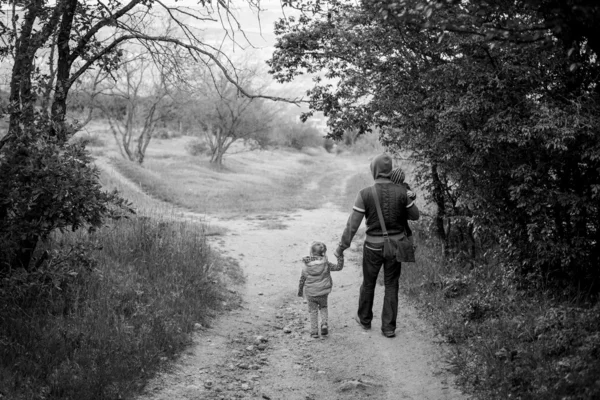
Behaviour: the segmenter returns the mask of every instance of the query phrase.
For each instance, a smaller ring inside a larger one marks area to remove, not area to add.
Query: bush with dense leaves
[[[128,208],[128,204],[114,192],[108,193],[102,189],[98,179],[98,172],[91,164],[91,159],[84,146],[78,143],[65,143],[43,133],[49,128],[32,126],[30,131],[5,145],[0,152],[0,235],[0,270],[5,273],[11,269],[21,268],[30,269],[31,257],[40,239],[44,239],[55,230],[76,230],[83,227],[98,228],[107,217],[119,217],[122,210]]]

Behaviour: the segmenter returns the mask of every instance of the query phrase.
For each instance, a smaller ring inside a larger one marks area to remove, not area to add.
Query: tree
[[[598,177],[600,141],[595,133],[599,126],[596,53],[585,44],[587,37],[580,35],[579,40],[563,39],[564,30],[542,30],[549,22],[542,11],[550,2],[526,2],[530,7],[504,2],[451,2],[447,3],[415,1],[353,3],[334,0],[295,21],[282,21],[277,27],[280,36],[271,63],[273,74],[282,81],[290,80],[300,73],[320,73],[322,77],[309,92],[311,109],[326,113],[332,137],[341,137],[345,131],[355,128],[365,133],[374,125],[382,128],[381,142],[392,148],[409,150],[421,164],[422,179],[429,188],[429,196],[438,206],[436,224],[441,239],[449,245],[446,227],[449,221],[458,221],[472,233],[489,228],[503,244],[506,257],[522,275],[540,274],[559,284],[580,283],[598,287],[600,251],[600,241]],[[574,25],[565,16],[564,24]],[[597,15],[598,6],[589,15]]]
[[[211,157],[210,162],[222,166],[224,156],[235,142],[242,142],[246,144],[262,146],[267,143],[273,119],[273,112],[262,99],[254,99],[240,95],[238,90],[223,74],[217,74],[212,83],[206,84],[206,78],[201,85],[200,97],[197,104],[201,109],[197,110],[196,115],[204,137],[209,147]],[[258,70],[247,63],[245,68],[239,70],[238,77],[240,84],[248,88],[252,88],[257,93],[261,93],[265,86],[257,87]]]
[[[109,122],[110,128],[122,156],[128,160],[143,163],[146,150],[158,121],[164,118],[165,103],[169,101],[169,95],[170,89],[163,69],[159,67],[158,71],[153,63],[142,54],[132,56],[121,64],[118,75],[114,81],[106,80],[101,90],[104,102],[97,101],[96,105]],[[114,98],[119,98],[124,108],[114,106]],[[132,140],[135,136],[137,144],[134,150]]]

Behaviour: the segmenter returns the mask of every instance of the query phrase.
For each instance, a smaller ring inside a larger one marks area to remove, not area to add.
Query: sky
[[[264,71],[269,70],[265,61],[271,57],[276,39],[274,32],[274,24],[280,17],[293,15],[298,13],[288,8],[282,9],[281,0],[260,0],[260,14],[255,8],[251,8],[246,0],[240,0],[233,3],[232,10],[237,19],[244,34],[239,31],[233,32],[237,45],[229,39],[224,40],[225,32],[221,22],[204,22],[200,23],[192,21],[189,22],[196,25],[202,32],[202,36],[210,43],[216,46],[223,44],[222,48],[225,53],[233,59],[243,58],[245,57],[264,65]],[[307,89],[312,85],[311,78],[303,76],[293,82],[285,84],[279,84],[273,80],[270,86],[270,91],[272,95],[296,98],[304,96]],[[196,10],[201,10],[205,7],[198,4],[198,0],[160,0],[165,4],[170,6],[187,7]]]

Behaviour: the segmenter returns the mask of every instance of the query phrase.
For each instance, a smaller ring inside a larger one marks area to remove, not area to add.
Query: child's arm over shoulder
[[[333,264],[333,263],[328,261],[328,264],[330,271],[339,271],[343,269],[344,263],[344,257],[342,253],[339,257],[335,257],[337,258],[337,264]]]

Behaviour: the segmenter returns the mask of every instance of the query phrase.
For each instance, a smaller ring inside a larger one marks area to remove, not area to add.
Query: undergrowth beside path
[[[476,260],[459,257],[443,259],[441,245],[437,239],[427,234],[427,217],[416,224],[417,263],[403,265],[401,288],[414,302],[451,346],[453,356],[450,361],[462,387],[478,399],[589,400],[600,398],[600,303],[583,295],[562,296],[543,286],[522,286],[517,282],[507,266],[492,258]]]
[[[146,379],[189,344],[195,324],[209,324],[211,316],[219,310],[236,304],[240,300],[226,288],[244,280],[236,263],[221,258],[209,249],[202,225],[145,217],[135,217],[110,224],[92,234],[66,234],[54,236],[43,246],[51,251],[46,265],[34,272],[17,272],[1,280],[0,291],[0,395],[12,400],[29,399],[110,399],[125,398],[141,387]]]

